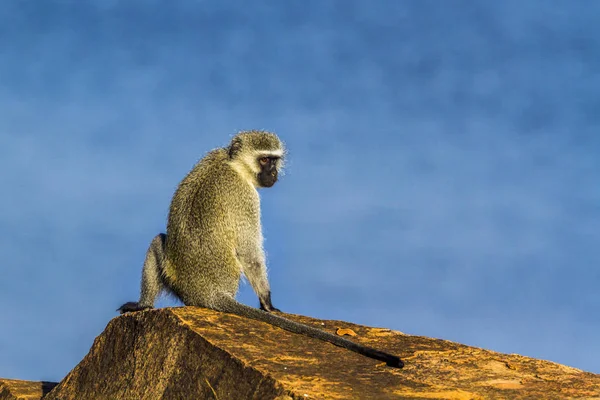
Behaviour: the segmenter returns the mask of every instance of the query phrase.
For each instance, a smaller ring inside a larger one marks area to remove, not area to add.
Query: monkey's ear
[[[229,156],[229,157],[233,159],[236,155],[240,153],[242,148],[242,142],[241,138],[237,137],[232,140],[228,150]]]

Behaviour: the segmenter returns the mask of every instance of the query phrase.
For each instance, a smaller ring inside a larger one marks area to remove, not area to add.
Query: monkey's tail
[[[371,358],[385,362],[389,366],[398,368],[402,368],[404,365],[403,361],[398,357],[351,341],[316,328],[293,321],[265,311],[242,304],[227,296],[223,296],[223,300],[220,304],[220,311],[231,313],[248,317],[259,321],[266,322],[283,329],[294,333],[301,334],[314,338],[329,342],[337,346],[342,347]]]

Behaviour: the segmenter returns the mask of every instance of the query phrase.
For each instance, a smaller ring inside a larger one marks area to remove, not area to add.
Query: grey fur
[[[139,303],[141,307],[153,307],[155,301],[158,296],[165,287],[164,283],[162,281],[162,273],[163,261],[165,250],[166,235],[163,233],[156,235],[153,239],[147,252],[142,273],[141,290],[141,294]]]
[[[163,266],[165,254],[166,234],[160,233],[154,237],[147,251],[142,271],[140,298],[139,302],[129,302],[122,305],[119,309],[120,313],[137,311],[150,308],[153,308],[156,299],[161,292],[168,291],[168,287],[163,280]]]
[[[214,150],[207,154],[180,183],[172,200],[167,225],[167,234],[159,234],[153,240],[148,250],[143,269],[140,301],[126,303],[119,309],[121,313],[151,308],[161,290],[168,290],[180,298],[185,305],[205,307],[219,311],[232,313],[272,324],[283,329],[326,341],[376,359],[384,361],[391,366],[402,367],[403,363],[398,357],[369,348],[332,334],[270,313],[277,310],[272,304],[264,251],[260,212],[260,199],[256,188],[272,186],[276,181],[282,165],[285,152],[283,144],[275,134],[261,131],[247,131],[235,136],[228,147]],[[235,300],[241,275],[246,276],[260,300],[261,310],[244,305]]]

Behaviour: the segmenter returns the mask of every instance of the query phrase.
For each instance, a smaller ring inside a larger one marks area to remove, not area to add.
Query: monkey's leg
[[[166,235],[162,233],[154,237],[147,251],[142,272],[140,302],[129,302],[122,305],[118,310],[121,314],[127,312],[132,312],[152,308],[156,299],[161,291],[165,289],[161,276],[163,267],[163,262],[165,255],[165,247]]]
[[[281,311],[272,305],[270,286],[268,281],[266,263],[261,251],[253,251],[245,254],[243,253],[238,256],[238,260],[242,265],[242,269],[253,289],[259,298],[260,304],[260,309],[266,311]]]

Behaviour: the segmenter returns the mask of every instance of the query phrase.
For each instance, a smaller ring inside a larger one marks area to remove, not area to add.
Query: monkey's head
[[[227,150],[231,161],[255,187],[270,187],[274,185],[282,168],[285,154],[285,146],[275,133],[254,130],[241,132],[233,138]]]

